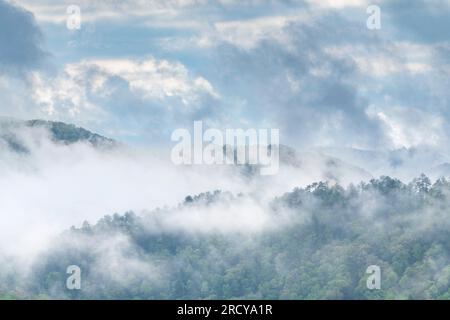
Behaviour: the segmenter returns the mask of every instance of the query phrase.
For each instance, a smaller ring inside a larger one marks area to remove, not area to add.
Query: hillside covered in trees
[[[5,146],[16,152],[29,153],[29,137],[23,134],[28,131],[28,136],[31,134],[38,141],[39,133],[48,134],[48,138],[55,143],[68,145],[80,142],[88,144],[96,148],[105,149],[116,147],[120,144],[114,140],[89,131],[83,128],[74,125],[60,122],[40,120],[38,119],[25,121],[21,120],[5,118],[0,117],[0,147]]]
[[[27,275],[19,274],[14,268],[2,270],[0,291],[6,297],[50,298],[155,299],[254,299],[389,299],[450,299],[450,182],[442,178],[433,183],[423,175],[407,184],[387,176],[346,188],[321,182],[296,189],[270,201],[264,209],[263,217],[253,217],[256,228],[234,229],[225,216],[241,210],[244,216],[250,196],[219,191],[186,197],[184,202],[173,208],[161,208],[138,215],[132,212],[105,217],[92,226],[87,221],[79,228],[74,227],[63,234],[38,258]],[[78,265],[82,271],[82,290],[68,291],[65,286],[67,265]],[[366,286],[366,267],[377,264],[381,269],[381,290],[368,290]],[[211,220],[220,212],[222,221]],[[198,213],[202,219],[192,219]]]

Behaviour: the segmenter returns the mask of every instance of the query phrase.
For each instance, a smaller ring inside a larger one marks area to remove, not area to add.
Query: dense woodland
[[[35,298],[174,299],[383,299],[450,298],[450,182],[443,178],[433,183],[423,175],[407,184],[387,176],[346,188],[321,182],[297,189],[271,201],[269,210],[275,226],[278,217],[285,220],[288,212],[289,222],[259,232],[245,233],[195,233],[158,230],[158,216],[183,207],[197,208],[212,206],[219,202],[235,202],[246,196],[217,191],[188,197],[176,208],[165,208],[139,215],[130,212],[120,215],[106,216],[94,225],[85,222],[82,227],[69,229],[34,263],[33,271],[24,276],[16,275],[13,270],[3,271],[1,289],[4,298],[24,297]],[[67,265],[77,264],[83,269],[81,290],[68,291],[65,286]],[[382,272],[381,290],[367,290],[366,285],[366,268],[370,265],[380,265]]]

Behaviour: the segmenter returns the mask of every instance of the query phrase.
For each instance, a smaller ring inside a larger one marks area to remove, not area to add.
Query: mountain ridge
[[[65,145],[69,145],[81,142],[87,143],[96,148],[103,149],[109,149],[117,146],[120,144],[115,140],[98,134],[76,125],[58,121],[51,121],[39,119],[25,120],[21,120],[10,118],[0,118],[0,141],[5,145],[14,151],[23,153],[27,153],[29,150],[24,140],[20,134],[22,129],[43,129],[48,130],[51,140],[56,143],[60,143]]]

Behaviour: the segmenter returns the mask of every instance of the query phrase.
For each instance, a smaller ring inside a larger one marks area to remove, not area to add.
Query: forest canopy
[[[208,214],[215,214],[213,208],[220,204],[222,209],[245,200],[247,195],[217,191],[188,197],[175,208],[161,208],[138,215],[132,212],[119,215],[106,216],[93,225],[86,222],[79,228],[73,227],[60,236],[57,241],[36,260],[32,273],[20,276],[12,270],[2,271],[1,292],[11,295],[9,288],[15,287],[14,295],[21,297],[59,298],[144,299],[389,299],[450,299],[450,269],[449,258],[450,230],[449,226],[450,182],[442,178],[433,183],[424,174],[407,184],[387,176],[344,188],[339,185],[320,182],[294,190],[272,200],[267,207],[271,226],[248,232],[191,232],[189,228],[171,230],[164,227],[164,218],[175,212],[189,213],[207,209]],[[78,265],[83,271],[82,290],[70,291],[65,286],[67,265]],[[381,269],[381,290],[367,290],[366,267],[377,264]]]

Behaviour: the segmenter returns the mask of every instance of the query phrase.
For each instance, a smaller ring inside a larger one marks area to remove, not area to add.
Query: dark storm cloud
[[[265,122],[270,122],[275,126],[280,126],[286,138],[285,143],[301,146],[328,144],[346,145],[350,143],[362,146],[376,146],[384,141],[384,134],[377,121],[369,117],[366,112],[369,102],[359,94],[358,85],[359,70],[352,57],[338,57],[326,51],[329,46],[364,43],[370,43],[371,47],[379,40],[366,32],[365,25],[360,27],[333,14],[319,19],[312,24],[300,22],[291,23],[284,28],[283,33],[290,38],[289,45],[284,45],[274,40],[268,39],[260,41],[258,45],[248,51],[231,45],[223,45],[218,51],[218,57],[221,61],[220,72],[213,84],[220,83],[220,91],[230,95],[243,97],[248,107],[246,116]]]
[[[42,63],[46,55],[41,46],[43,38],[34,18],[33,14],[19,7],[0,0],[0,69],[9,72],[21,72],[39,67]]]

